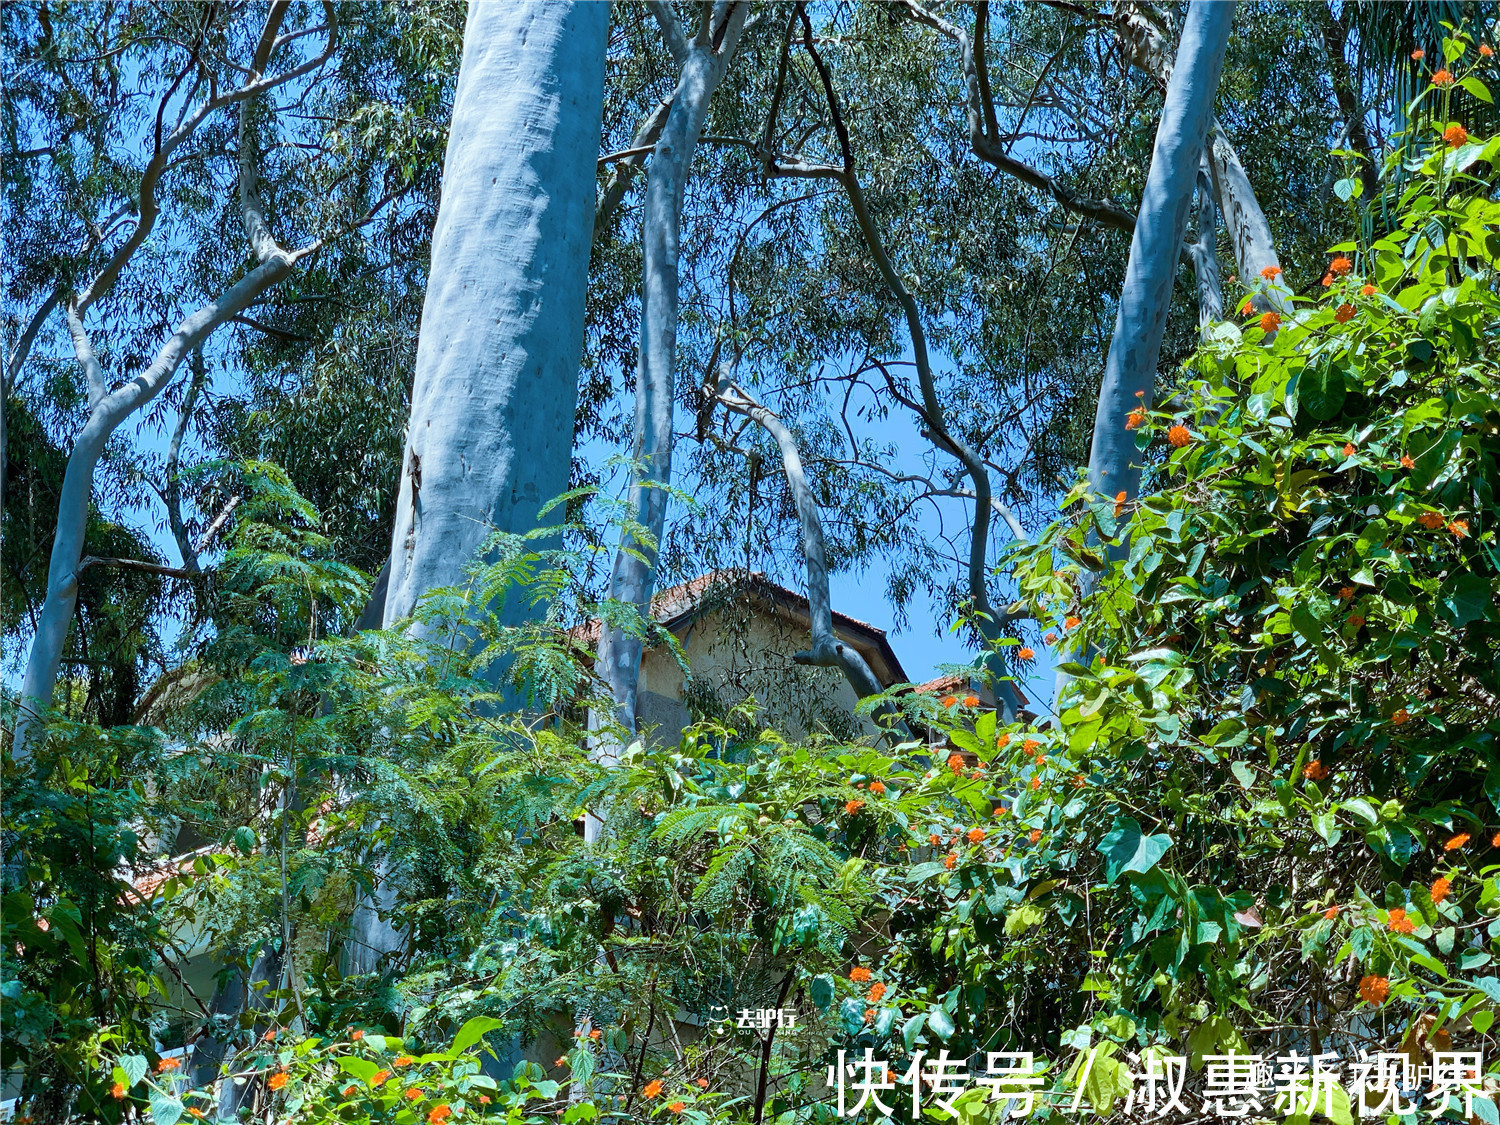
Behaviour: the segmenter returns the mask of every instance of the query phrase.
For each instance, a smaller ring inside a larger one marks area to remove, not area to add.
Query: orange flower
[[[1493,49],[1488,44],[1481,44],[1478,49],[1480,55],[1484,57],[1491,57],[1494,53]]]
[[[1114,514],[1117,519],[1122,514],[1127,498],[1127,492],[1122,490],[1116,494],[1115,501]]]
[[[205,1115],[203,1110],[197,1107],[187,1107],[187,1113],[194,1118],[203,1118]]]
[[[1342,276],[1351,272],[1353,268],[1353,264],[1351,260],[1346,257],[1341,255],[1334,258],[1330,264],[1329,268],[1329,272],[1335,276]]]
[[[986,832],[980,828],[976,827],[969,830],[967,834],[968,841],[972,844],[977,844],[983,841],[986,837]]]
[[[953,870],[956,865],[957,859],[956,853],[948,853],[944,859],[944,867],[949,870]]]
[[[1033,649],[1029,647],[1023,646],[1017,651],[1018,658],[1024,661],[1029,661],[1035,658],[1035,653]]]
[[[1077,774],[1072,779],[1073,786],[1080,789],[1085,787],[1087,783],[1083,774]]]
[[[121,1083],[117,1082],[112,1085],[110,1092],[111,1096],[117,1099],[124,1099],[126,1096],[126,1087]]]
[[[1382,1004],[1389,994],[1389,982],[1387,978],[1373,975],[1365,975],[1361,980],[1359,986],[1359,994],[1361,999],[1374,1006]]]
[[[1414,468],[1414,461],[1409,455],[1403,455],[1400,459],[1399,463],[1402,468],[1410,470],[1410,469]]]
[[[1425,56],[1425,50],[1418,48],[1411,52],[1410,58],[1415,61],[1421,61]]]
[[[930,844],[934,846],[939,845],[941,841],[939,836],[936,834],[930,834],[929,839]]]
[[[1444,851],[1451,851],[1459,849],[1469,842],[1470,838],[1470,833],[1459,833],[1446,841],[1443,846]]]
[[[1469,526],[1468,521],[1462,520],[1455,520],[1448,525],[1449,532],[1457,538],[1463,538],[1468,536],[1469,530]]]
[[[963,706],[967,708],[977,707],[981,700],[975,695],[971,694],[964,697],[963,701]]]
[[[947,760],[947,766],[953,773],[957,774],[961,772],[964,766],[964,760],[961,754],[957,752],[952,752]]]
[[[1036,751],[1041,745],[1039,741],[1028,738],[1023,741],[1022,747],[1023,753],[1034,755]]]
[[[1179,448],[1185,447],[1193,440],[1190,432],[1185,426],[1178,424],[1170,428],[1167,435],[1169,443],[1174,447]]]
[[[695,1084],[701,1089],[705,1089],[708,1087],[709,1083],[706,1078],[701,1077],[695,1080]]]
[[[1006,815],[1008,811],[1004,805],[994,808],[992,815],[996,818],[1001,818]]]
[[[568,1065],[568,1060],[566,1056],[561,1056],[555,1060],[553,1066],[556,1067],[563,1067]]]
[[[849,978],[853,983],[863,983],[868,982],[871,978],[871,971],[866,967],[861,966],[850,969]]]
[[[393,1066],[399,1068],[407,1066],[411,1064],[415,1061],[411,1056],[405,1055],[400,1055],[393,1060]]]
[[[278,1028],[272,1027],[267,1030],[262,1036],[262,1041],[271,1041],[275,1039],[277,1034]]]
[[[855,799],[845,803],[845,813],[851,816],[857,814],[864,806],[864,801]]]
[[[351,1040],[356,1041],[363,1039],[365,1033],[361,1030],[354,1030],[351,1035]]]
[[[164,1058],[160,1059],[155,1069],[158,1074],[181,1067],[181,1058],[173,1058]]]
[[[1243,316],[1249,316],[1253,309],[1253,304],[1250,299],[1246,299],[1239,307],[1239,313]]]
[[[873,1008],[867,1008],[864,1012],[864,1023],[873,1023],[876,1015],[876,1010]]]
[[[1346,443],[1342,450],[1343,456],[1348,457],[1353,456],[1357,451],[1356,446],[1351,443]]]
[[[1267,281],[1271,281],[1283,272],[1279,266],[1275,265],[1269,265],[1261,269],[1260,276]]]
[[[675,1101],[668,1104],[667,1107],[669,1111],[675,1114],[681,1114],[685,1108],[685,1103],[681,1101]]]
[[[451,1116],[453,1111],[449,1105],[445,1104],[440,1104],[428,1112],[427,1119],[430,1125],[440,1125]]]
[[[1037,843],[1041,837],[1041,829],[1033,829],[1029,835],[1030,842]]]
[[[1065,619],[1065,629],[1072,629],[1078,627],[1081,623],[1081,618],[1074,615],[1068,615]]]
[[[407,1100],[412,1101],[419,1100],[423,1095],[422,1089],[413,1087],[406,1090],[403,1095]]]
[[[1407,934],[1414,932],[1415,926],[1407,917],[1407,913],[1404,909],[1399,908],[1390,910],[1388,918],[1388,929],[1393,932]]]
[[[1281,322],[1281,317],[1276,311],[1266,311],[1259,319],[1259,324],[1263,331],[1267,333],[1272,333],[1279,329]]]
[[[1457,149],[1463,146],[1468,140],[1469,136],[1466,129],[1461,124],[1455,124],[1448,127],[1443,134],[1443,138],[1451,148]]]
[[[1355,613],[1351,613],[1347,619],[1347,623],[1351,626],[1357,629],[1363,627],[1366,623],[1366,619],[1363,614]]]
[[[883,795],[886,791],[886,787],[883,782],[877,780],[871,782],[869,786],[870,792],[877,795]]]
[[[1032,791],[1038,791],[1041,787],[1041,779],[1037,776],[1033,776],[1030,780],[1029,787]]]
[[[1445,900],[1451,890],[1451,880],[1446,877],[1439,877],[1431,884],[1430,891],[1433,902],[1437,904]]]
[[[1453,77],[1449,71],[1445,68],[1441,68],[1432,74],[1431,79],[1432,84],[1440,88],[1447,88],[1453,85]]]
[[[1373,297],[1377,291],[1376,287],[1372,284],[1365,284],[1360,291],[1361,295],[1365,297]]]
[[[1045,643],[1049,645],[1055,645],[1058,639],[1058,635],[1054,632],[1048,632],[1044,638]]]
[[[1338,594],[1340,600],[1352,600],[1355,596],[1356,591],[1352,587],[1346,586],[1340,588]]]
[[[357,1086],[351,1085],[346,1087],[341,1091],[341,1095],[346,1098],[354,1096],[357,1092]]]
[[[283,1071],[279,1071],[269,1077],[267,1084],[270,1089],[274,1091],[279,1090],[286,1086],[288,1079],[288,1075]]]
[[[1338,323],[1342,324],[1346,323],[1354,317],[1356,311],[1354,306],[1346,303],[1339,306],[1335,314],[1335,319]]]
[[[872,985],[867,995],[867,1000],[872,1003],[878,1003],[883,997],[887,990],[887,986],[883,983],[878,982]]]
[[[1418,521],[1420,525],[1429,530],[1433,530],[1443,526],[1446,521],[1441,513],[1429,510],[1421,513],[1418,517]]]
[[[946,708],[951,708],[957,704],[957,697],[952,695],[946,695],[940,698],[940,704]]]
[[[1496,833],[1491,839],[1491,846],[1493,847],[1500,848],[1500,833]]]
[[[1147,413],[1144,407],[1138,407],[1131,410],[1127,416],[1125,427],[1126,430],[1134,430],[1140,427],[1146,421]]]
[[[1304,777],[1311,780],[1320,780],[1328,777],[1328,769],[1318,760],[1309,761],[1304,767],[1303,772]]]
[[[1323,912],[1323,918],[1330,920],[1335,919],[1340,909],[1338,905],[1334,905]]]
[[[1321,287],[1328,288],[1332,286],[1334,279],[1333,275],[1330,273],[1326,273],[1321,280]]]
[[[491,1103],[491,1098],[487,1095],[481,1094],[478,1098],[479,1103],[483,1105],[487,1105]]]
[[[372,1086],[379,1086],[392,1075],[392,1071],[385,1069],[377,1071],[370,1079]]]
[[[1010,742],[1010,734],[1004,734],[999,737],[996,742],[997,748],[1005,748]]]

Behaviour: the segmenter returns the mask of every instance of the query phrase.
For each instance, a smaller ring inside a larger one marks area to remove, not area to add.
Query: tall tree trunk
[[[593,224],[609,6],[557,0],[470,4],[432,247],[432,263],[421,323],[406,448],[397,502],[384,624],[407,617],[428,589],[462,582],[463,569],[492,528],[519,533],[536,528],[540,507],[567,489],[584,325],[584,303]],[[525,600],[512,599],[503,612],[510,622],[526,617]]]
[[[672,454],[680,224],[686,184],[710,100],[734,52],[749,9],[748,2],[702,4],[698,33],[690,44],[665,0],[657,0],[650,7],[680,68],[680,78],[648,168],[643,224],[644,264],[634,446],[635,464],[628,502],[651,539],[643,543],[627,530],[614,559],[609,590],[610,598],[635,606],[643,618],[649,619],[657,548],[664,530]],[[630,731],[636,726],[641,640],[606,626],[601,632],[596,668],[613,693],[620,724]],[[600,760],[612,761],[615,751],[612,738],[599,742]]]
[[[1234,4],[1220,0],[1193,0],[1189,8],[1154,144],[1153,154],[1134,233],[1097,407],[1088,468],[1089,489],[1095,498],[1135,497],[1141,474],[1133,432],[1125,429],[1129,411],[1150,402],[1176,272],[1205,143],[1213,114],[1213,103],[1231,27]],[[1059,675],[1059,691],[1067,678]]]
[[[24,674],[14,743],[17,759],[27,756],[51,704],[60,663],[77,602],[83,543],[94,473],[109,438],[126,419],[146,405],[172,381],[183,359],[202,344],[217,327],[241,313],[265,292],[290,274],[298,261],[321,245],[321,240],[290,253],[273,239],[259,197],[255,130],[247,125],[249,105],[267,91],[321,67],[331,56],[337,44],[337,11],[330,1],[326,3],[326,47],[318,57],[270,78],[264,75],[272,57],[287,39],[278,35],[288,4],[272,4],[243,85],[203,102],[154,147],[138,185],[139,217],[133,230],[81,293],[69,293],[63,305],[74,349],[88,388],[88,416],[73,442],[64,473],[45,595]],[[145,243],[160,212],[155,187],[170,166],[172,154],[214,113],[231,105],[239,106],[239,211],[256,264],[245,276],[182,321],[160,349],[152,363],[131,380],[110,392],[84,321],[90,307],[109,292],[138,249]]]
[[[407,617],[426,590],[463,582],[463,570],[492,528],[519,534],[537,527],[541,505],[566,490],[569,476],[595,200],[609,6],[584,0],[473,1],[469,9],[432,248],[382,618],[387,627]],[[389,921],[399,874],[384,856],[376,858],[377,888],[357,902],[344,959],[347,973],[371,972],[403,941]],[[514,624],[528,615],[527,601],[508,598],[501,617]]]

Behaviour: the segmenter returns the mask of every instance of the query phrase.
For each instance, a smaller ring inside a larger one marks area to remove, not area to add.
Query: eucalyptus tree
[[[634,606],[643,617],[649,618],[657,547],[664,532],[672,456],[676,382],[680,228],[687,183],[710,101],[732,61],[751,6],[743,0],[699,0],[691,40],[666,0],[650,0],[649,7],[680,74],[651,155],[642,223],[643,267],[632,477],[628,502],[644,535],[627,526],[614,560],[608,593],[613,600]],[[614,695],[622,725],[634,729],[642,645],[639,635],[607,622],[600,635],[596,667]]]
[[[401,173],[350,137],[348,106],[341,103],[340,22],[349,17],[336,5],[279,2],[255,23],[244,8],[162,6],[69,8],[53,16],[47,8],[9,14],[24,69],[14,93],[11,139],[26,143],[27,179],[60,202],[31,219],[20,248],[26,268],[44,272],[40,292],[57,291],[83,391],[82,409],[72,424],[46,583],[23,679],[15,745],[23,754],[52,698],[83,572],[92,566],[120,566],[177,577],[191,572],[143,560],[85,558],[82,550],[97,468],[113,435],[174,381],[186,358],[222,326],[240,318],[295,272],[315,266],[324,248],[364,226],[405,189]],[[179,288],[163,286],[171,241],[191,233],[203,237]],[[228,193],[244,250],[228,252],[223,227],[211,234],[219,191]],[[290,201],[299,192],[302,206],[278,217],[264,200]],[[292,103],[336,111],[330,115],[287,111]],[[151,316],[138,316],[141,291],[152,293]]]
[[[566,489],[569,477],[588,268],[594,223],[594,186],[609,18],[607,5],[536,0],[530,3],[469,5],[424,305],[384,601],[377,611],[387,627],[407,622],[421,595],[435,588],[462,584],[465,567],[494,529],[520,535],[540,526],[543,506]],[[390,917],[396,890],[388,865],[378,860],[381,876],[374,898],[361,897],[351,927],[348,971],[369,972],[401,943]],[[502,621],[516,623],[537,612],[522,591],[514,591],[501,610]]]

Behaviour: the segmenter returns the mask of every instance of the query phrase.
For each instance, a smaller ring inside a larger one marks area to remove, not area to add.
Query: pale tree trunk
[[[697,32],[690,43],[665,0],[650,3],[681,74],[648,167],[643,222],[643,285],[632,476],[628,502],[649,541],[626,532],[613,560],[609,598],[635,607],[643,619],[649,620],[657,550],[664,530],[672,456],[680,226],[686,183],[711,98],[734,54],[750,5],[744,2],[701,3]],[[629,732],[636,728],[642,640],[606,625],[602,630],[595,667],[615,698],[618,722]],[[596,743],[597,758],[608,765],[617,759],[618,747],[613,737],[604,736]]]
[[[1189,8],[1159,123],[1098,400],[1088,468],[1089,489],[1094,499],[1136,498],[1141,474],[1134,432],[1126,428],[1127,417],[1136,407],[1150,404],[1178,261],[1213,111],[1213,103],[1233,18],[1234,4],[1223,0],[1193,0]],[[1059,674],[1059,693],[1068,680]]]
[[[409,617],[425,591],[465,583],[464,569],[493,529],[520,534],[538,527],[540,507],[567,489],[593,227],[609,5],[558,0],[494,3],[475,0],[469,7],[419,339],[408,429],[381,620],[388,627]],[[399,873],[378,856],[376,890],[357,903],[346,952],[346,973],[371,972],[404,942],[389,920]],[[501,608],[501,620],[516,624],[534,612],[518,593]]]
[[[156,146],[139,184],[139,218],[133,231],[83,292],[68,295],[63,303],[75,352],[88,384],[89,414],[75,438],[65,469],[44,600],[23,679],[14,743],[18,759],[27,756],[53,698],[59,667],[76,604],[83,542],[94,472],[110,437],[127,418],[151,401],[172,380],[184,358],[201,345],[216,328],[238,314],[291,273],[298,260],[322,244],[318,241],[293,253],[283,249],[272,239],[258,200],[253,137],[243,128],[248,104],[260,94],[323,66],[336,46],[337,13],[327,2],[327,46],[320,56],[278,76],[263,76],[273,53],[288,39],[277,34],[288,5],[273,3],[243,86],[204,102]],[[184,319],[144,371],[110,392],[84,322],[88,310],[112,288],[122,270],[151,233],[159,211],[154,191],[174,152],[215,111],[237,103],[240,107],[240,208],[243,225],[258,264],[217,298]]]
[[[810,649],[792,654],[795,663],[806,665],[838,668],[860,698],[878,694],[884,689],[862,656],[854,648],[839,641],[833,631],[831,600],[821,514],[804,469],[794,435],[781,418],[732,381],[727,372],[720,371],[717,399],[729,409],[755,421],[776,441],[799,520],[807,582],[811,640]]]

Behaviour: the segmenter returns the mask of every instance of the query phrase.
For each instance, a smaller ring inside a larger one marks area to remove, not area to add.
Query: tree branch
[[[646,6],[659,25],[664,40],[675,62],[680,66],[686,62],[690,51],[689,45],[682,27],[666,0],[646,0]]]
[[[184,569],[191,572],[200,570],[197,558],[188,537],[181,513],[181,483],[179,469],[181,446],[189,426],[196,401],[206,380],[206,369],[201,346],[191,353],[192,380],[184,397],[177,422],[170,440],[165,467],[165,487],[163,492],[170,528],[178,545]]]

